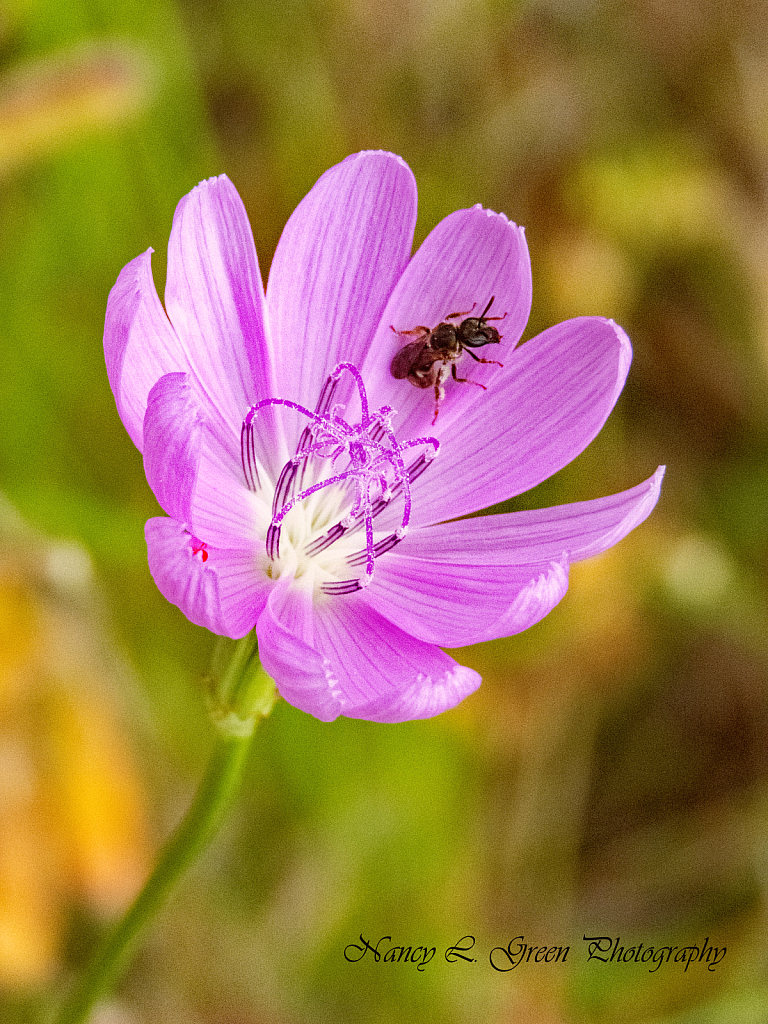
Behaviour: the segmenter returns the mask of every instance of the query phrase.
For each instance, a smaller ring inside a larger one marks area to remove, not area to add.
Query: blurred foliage
[[[457,653],[485,676],[479,693],[437,720],[386,727],[343,720],[327,726],[281,704],[261,731],[241,807],[167,913],[103,1016],[103,1021],[214,1024],[417,1021],[560,1024],[764,1024],[766,1003],[768,571],[768,14],[760,3],[680,0],[458,0],[454,2],[345,0],[124,0],[8,1],[0,11],[0,471],[3,491],[31,527],[21,527],[6,509],[0,547],[0,1014],[13,1023],[40,1020],[46,983],[66,981],[146,869],[149,854],[183,810],[206,755],[208,734],[200,688],[212,641],[158,596],[146,567],[142,522],[157,511],[140,460],[119,422],[104,371],[101,338],[106,296],[123,264],[152,244],[159,285],[174,204],[203,176],[226,171],[247,202],[264,274],[291,209],[329,165],[360,148],[394,149],[411,164],[421,191],[417,242],[452,209],[480,202],[525,225],[535,274],[530,334],[568,316],[597,312],[619,320],[633,339],[635,360],[624,394],[603,433],[574,464],[506,508],[587,499],[634,485],[664,461],[669,467],[659,508],[638,531],[600,559],[574,567],[570,595],[542,624],[520,636]],[[581,935],[619,935],[628,946],[709,942],[729,949],[717,971],[586,964]],[[426,969],[343,960],[343,949],[361,934],[439,950]],[[488,966],[487,951],[522,934],[530,943],[572,944],[568,965],[530,965],[499,975]],[[446,963],[441,951],[468,933],[477,937],[478,963]]]

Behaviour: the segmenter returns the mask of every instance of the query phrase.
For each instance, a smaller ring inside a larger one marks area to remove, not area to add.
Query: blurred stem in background
[[[239,788],[256,725],[260,719],[269,715],[277,698],[274,684],[260,666],[254,633],[235,643],[228,666],[217,672],[217,662],[221,664],[221,644],[214,663],[211,693],[212,717],[217,729],[217,736],[208,767],[192,806],[161,852],[156,866],[139,895],[112,932],[108,936],[66,1002],[59,1017],[60,1024],[80,1024],[88,1019],[95,1006],[126,969],[137,945],[187,870],[210,843]]]

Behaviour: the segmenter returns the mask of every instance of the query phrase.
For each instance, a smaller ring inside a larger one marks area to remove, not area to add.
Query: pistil
[[[336,595],[355,592],[372,581],[376,558],[393,548],[406,535],[411,513],[410,483],[425,470],[440,448],[437,438],[421,437],[400,443],[390,424],[395,411],[386,405],[370,414],[364,382],[355,365],[341,362],[327,378],[314,411],[283,398],[266,398],[249,409],[241,430],[241,456],[246,485],[255,492],[261,487],[254,442],[256,420],[261,410],[272,405],[294,410],[310,420],[300,437],[295,454],[283,466],[274,489],[271,521],[265,538],[267,557],[274,562],[280,558],[281,532],[287,516],[299,505],[310,500],[325,501],[323,521],[338,518],[335,524],[303,545],[303,554],[311,560],[350,533],[365,529],[365,549],[349,556],[345,562],[352,567],[365,565],[361,578],[321,583],[321,592]],[[360,422],[350,424],[343,416],[343,406],[331,404],[343,371],[349,373],[355,381],[361,406]],[[394,532],[376,543],[372,521],[394,498],[403,495],[403,513],[399,527]],[[405,468],[404,452],[413,447],[426,448],[410,468]],[[322,476],[324,462],[340,470]]]

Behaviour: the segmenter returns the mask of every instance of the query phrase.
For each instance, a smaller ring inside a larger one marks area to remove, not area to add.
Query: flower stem
[[[273,682],[263,671],[255,655],[255,643],[249,636],[236,645],[226,676],[228,693],[234,701],[227,716],[219,711],[216,739],[208,767],[191,807],[162,850],[154,870],[136,899],[106,939],[80,981],[62,1007],[57,1024],[83,1024],[89,1017],[97,1002],[119,978],[127,967],[138,943],[186,871],[211,841],[239,788],[257,719],[268,715],[276,698]],[[230,727],[233,719],[238,723],[236,728]]]

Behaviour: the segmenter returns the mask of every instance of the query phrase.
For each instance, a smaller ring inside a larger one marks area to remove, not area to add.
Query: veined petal
[[[257,623],[257,632],[260,660],[265,670],[275,681],[280,694],[292,705],[325,722],[331,722],[343,712],[342,704],[333,692],[332,679],[327,661],[300,633],[295,624],[296,617],[311,617],[311,596],[295,589],[291,591],[284,587],[277,587],[272,593]]]
[[[167,513],[184,524],[197,537],[218,548],[234,549],[251,548],[262,524],[261,537],[266,527],[263,520],[267,510],[263,500],[251,493],[245,484],[239,447],[231,432],[195,381],[186,374],[165,374],[151,390],[144,419],[144,470],[156,497]]]
[[[394,723],[433,717],[456,706],[479,687],[482,678],[475,670],[459,664],[452,658],[436,647],[428,647],[428,653],[418,659],[422,671],[403,681],[403,690],[379,697],[367,704],[344,713],[349,717],[384,723]],[[416,669],[416,652],[412,651],[412,670]]]
[[[188,522],[190,499],[198,473],[203,427],[186,373],[171,373],[165,375],[154,385],[149,394],[144,422],[144,466],[147,480],[161,506],[168,515],[182,522]]]
[[[635,487],[607,497],[541,509],[486,516],[440,524],[411,531],[399,544],[395,553],[421,559],[433,559],[437,562],[449,561],[459,565],[503,566],[512,562],[518,566],[539,563],[559,558],[564,551],[570,563],[589,558],[610,548],[646,519],[657,503],[665,468],[660,466],[651,477]]]
[[[220,463],[212,459],[206,461],[205,451],[190,504],[188,524],[191,530],[209,543],[221,549],[237,549],[250,546],[258,537],[263,550],[268,513],[266,509],[253,494]]]
[[[181,344],[163,309],[156,292],[151,269],[151,248],[124,267],[110,293],[107,304],[104,339],[105,358],[109,380],[123,424],[138,449],[143,451],[143,425],[148,393],[159,378],[169,372],[187,370],[188,366]]]
[[[567,564],[563,558],[549,563],[523,566],[511,564],[473,565],[434,561],[402,555],[399,548],[378,560],[374,577],[364,595],[366,603],[410,634],[424,641],[446,647],[464,646],[520,632],[541,621],[564,596],[568,585]]]
[[[250,547],[257,532],[258,500],[245,486],[240,461],[239,449],[235,449],[235,439],[225,422],[209,403],[197,384],[188,374],[174,373],[163,376],[150,391],[144,425],[144,462],[147,479],[163,509],[207,542],[221,548]]]
[[[473,405],[463,405],[459,419],[450,409],[450,390],[439,415],[446,414],[440,431],[441,447],[437,458],[412,486],[412,525],[430,524],[470,513],[529,490],[571,462],[597,435],[622,390],[631,360],[631,347],[625,332],[612,321],[595,317],[572,319],[549,329],[517,348],[486,392],[477,391]],[[453,388],[470,386],[454,383]]]
[[[168,248],[168,266],[165,298],[168,315],[184,347],[187,361],[199,383],[234,431],[238,431],[248,408],[256,399],[274,394],[270,363],[263,287],[251,230],[241,199],[229,179],[224,175],[201,182],[177,205]]]
[[[149,567],[156,584],[166,599],[177,606],[189,620],[218,634],[236,638],[244,636],[253,628],[267,599],[268,588],[259,582],[254,570],[255,554],[251,551],[223,551],[210,547],[191,535],[181,523],[169,518],[154,518],[147,521],[145,528]]]
[[[274,678],[282,695],[292,704],[328,722],[339,714],[368,720],[393,722],[433,716],[459,703],[480,684],[479,674],[458,664],[438,648],[409,635],[354,599],[334,600],[310,607],[308,595],[296,589],[280,588],[271,597],[257,625],[260,656],[267,672]]]
[[[292,214],[280,238],[270,270],[267,298],[273,337],[277,395],[314,407],[322,383],[339,362],[351,361],[359,365],[377,327],[387,301],[410,256],[416,216],[416,185],[409,167],[398,157],[386,152],[363,152],[349,157],[326,172]]]
[[[209,560],[218,576],[218,593],[226,634],[234,639],[244,636],[254,628],[273,589],[273,583],[267,576],[265,570],[265,558],[262,545],[257,544],[250,548],[226,549],[208,548]]]
[[[502,342],[477,349],[474,355],[504,363],[519,341],[530,314],[532,291],[530,259],[523,229],[501,214],[477,206],[450,214],[433,229],[413,257],[394,289],[362,369],[370,381],[378,401],[391,405],[398,411],[397,428],[405,435],[424,433],[434,416],[434,389],[419,390],[406,380],[394,380],[389,368],[393,357],[410,339],[397,333],[423,326],[432,329],[456,311],[478,317],[493,296],[494,300],[487,317],[504,317],[492,323],[503,337]],[[482,383],[496,382],[501,368],[477,362],[465,353],[462,357],[460,374]],[[461,409],[475,401],[480,388],[455,384],[451,389],[454,419],[462,417]],[[445,409],[441,409],[435,428],[439,433]]]

